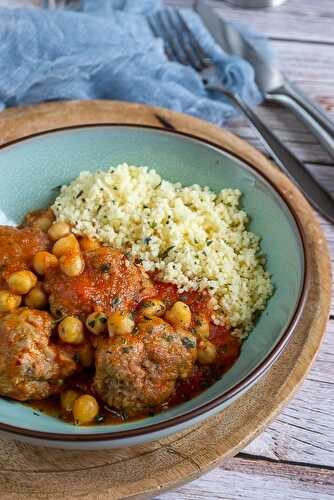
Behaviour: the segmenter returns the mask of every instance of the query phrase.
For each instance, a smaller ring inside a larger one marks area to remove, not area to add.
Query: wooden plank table
[[[324,343],[317,359],[307,379],[295,397],[274,422],[256,439],[236,457],[227,461],[211,472],[177,490],[158,496],[159,500],[204,500],[216,498],[233,499],[245,498],[250,499],[328,499],[334,496],[334,306],[333,306]],[[210,1],[218,14],[227,19],[242,21],[270,37],[280,65],[292,81],[297,82],[303,90],[323,106],[334,120],[334,5],[332,0],[290,0],[278,9],[254,11],[234,8],[222,1]],[[273,106],[262,106],[259,113],[278,135],[334,195],[334,164],[328,155],[306,130],[289,112]],[[240,118],[228,124],[227,128],[263,150],[262,145],[246,121]],[[329,223],[319,217],[331,249],[331,255],[334,260],[334,229]],[[193,6],[192,0],[168,0],[169,5]]]
[[[333,306],[327,329],[327,334],[319,355],[307,379],[295,397],[276,420],[254,441],[237,456],[225,462],[219,467],[197,480],[171,492],[160,495],[156,500],[203,500],[216,498],[233,499],[245,498],[250,499],[328,499],[334,496],[334,312]],[[234,8],[221,1],[210,1],[211,5],[225,18],[241,21],[264,33],[270,38],[280,64],[292,81],[296,81],[306,93],[322,104],[334,121],[334,0],[289,0],[278,9],[253,11]],[[262,106],[258,111],[266,122],[334,195],[334,164],[327,154],[289,112],[273,106]],[[240,118],[228,124],[227,128],[263,150],[254,132],[245,120]],[[323,219],[319,218],[327,238],[334,258],[334,228]],[[194,0],[168,0],[167,4],[192,7]],[[24,5],[29,0],[14,0],[13,3]],[[0,0],[0,5],[11,2]],[[36,4],[39,0],[29,1]]]

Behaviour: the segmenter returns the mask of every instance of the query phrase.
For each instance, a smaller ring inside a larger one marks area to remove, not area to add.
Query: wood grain
[[[267,426],[296,390],[304,378],[319,348],[329,313],[331,280],[329,258],[325,241],[313,211],[300,193],[283,174],[251,146],[229,133],[199,120],[158,108],[147,108],[143,106],[106,101],[84,101],[65,103],[53,103],[5,111],[0,118],[0,144],[35,132],[74,124],[116,122],[137,123],[162,126],[165,122],[175,129],[206,138],[241,156],[262,170],[278,188],[282,190],[299,215],[305,232],[307,245],[311,255],[310,275],[311,283],[303,316],[299,322],[293,339],[282,355],[260,381],[221,414],[192,429],[147,445],[108,452],[70,452],[34,448],[28,445],[2,440],[0,456],[1,498],[17,498],[17,488],[20,483],[22,498],[72,498],[75,494],[83,495],[87,498],[116,498],[155,493],[160,489],[169,488],[197,476],[216,465],[224,458],[234,455]]]
[[[172,492],[156,497],[156,500],[191,500],[216,499],[233,500],[237,498],[252,500],[266,499],[285,500],[305,499],[310,500],[320,499],[325,500],[333,499],[334,494],[334,475],[332,471],[320,467],[316,469],[309,467],[296,467],[292,464],[278,463],[255,459],[250,456],[243,456],[225,461],[223,465],[194,482]]]
[[[333,380],[334,368],[334,320],[328,323],[327,333],[315,364],[306,380],[295,397],[270,426],[265,430],[260,439],[256,440],[243,450],[247,454],[280,461],[288,461],[300,463],[317,465],[332,468],[334,463],[334,407],[332,400],[334,393],[334,384]]]
[[[334,12],[332,0],[289,0],[278,9],[262,9],[248,10],[235,7],[221,0],[212,0],[208,2],[210,6],[214,7],[217,13],[229,20],[241,21],[259,31],[272,39],[280,39],[288,41],[311,42],[318,44],[328,44],[334,42],[333,21],[334,23]],[[191,7],[195,5],[196,0],[168,0],[165,2],[169,5]]]
[[[324,440],[333,443],[334,375],[334,351],[333,326],[332,321],[328,325],[327,336],[309,376],[295,397],[270,426],[244,450],[247,454],[242,463],[236,458],[230,461],[233,470],[221,468],[174,492],[165,494],[162,498],[169,500],[188,498],[200,499],[223,498],[243,499],[276,498],[283,499],[318,498],[325,499],[334,497],[332,486],[322,484],[323,472],[333,478],[334,457],[332,443],[324,450]],[[297,79],[303,90],[325,108],[334,120],[334,67],[331,63],[326,69],[328,81],[324,82],[319,67],[323,67],[328,53],[333,51],[334,34],[333,25],[334,9],[332,0],[317,2],[311,0],[290,0],[279,9],[251,11],[231,7],[226,2],[210,1],[225,18],[243,22],[270,37],[276,50],[281,51],[276,57],[291,79]],[[268,124],[300,159],[306,162],[308,167],[318,179],[326,185],[334,195],[334,163],[306,130],[289,112],[276,107],[261,106],[258,111]],[[240,119],[228,124],[228,129],[248,140],[263,151],[262,145],[245,120]],[[331,225],[319,217],[334,260],[334,233]],[[286,56],[291,42],[293,52],[296,48],[304,62],[297,71],[294,57]],[[176,0],[174,4],[184,4],[183,0]],[[318,56],[323,59],[318,67]],[[330,313],[334,316],[333,305]],[[280,44],[276,45],[276,41],[285,42]],[[309,461],[314,466],[308,467]],[[244,467],[250,463],[251,467]]]

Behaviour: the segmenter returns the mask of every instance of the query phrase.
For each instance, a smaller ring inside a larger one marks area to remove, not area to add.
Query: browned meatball
[[[149,321],[139,324],[138,331],[128,336],[102,340],[96,351],[96,373],[94,381],[94,386],[97,393],[108,405],[124,412],[130,416],[138,415],[166,401],[172,393],[175,387],[176,380],[186,378],[191,374],[196,355],[196,339],[192,334],[184,330],[176,329],[159,318],[155,318]]]
[[[95,250],[83,253],[85,264],[84,271],[77,277],[68,277],[57,268],[50,269],[47,273],[44,285],[45,289],[50,295],[49,299],[52,313],[57,317],[69,314],[79,316],[82,320],[93,311],[100,311],[111,312],[117,309],[130,310],[146,297],[152,295],[154,288],[148,276],[141,267],[133,263],[121,252],[110,247],[102,247]]]
[[[43,399],[59,391],[63,379],[75,371],[76,365],[69,355],[59,347],[50,343],[52,320],[51,316],[46,312],[23,308],[19,308],[13,312],[0,316],[0,395],[23,401],[31,399]]]
[[[0,226],[0,288],[6,288],[6,278],[13,272],[31,268],[32,259],[36,252],[48,249],[49,245],[49,241],[45,233],[37,229],[30,227],[19,229],[14,227],[4,226]]]

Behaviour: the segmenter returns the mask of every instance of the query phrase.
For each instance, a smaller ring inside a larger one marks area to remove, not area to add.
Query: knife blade
[[[257,115],[248,104],[241,99],[237,93],[228,91],[222,84],[212,84],[229,96],[248,118],[258,132],[265,144],[267,149],[281,168],[292,179],[306,196],[315,208],[334,224],[334,200],[331,196],[312,176],[303,165],[281,142],[263,122],[259,119]],[[249,43],[245,50],[245,44],[236,28],[229,23],[223,21],[213,13],[210,8],[202,9],[202,1],[197,7],[198,13],[203,16],[202,20],[220,46],[223,42],[223,48],[228,52],[228,45],[225,40],[228,40],[234,48],[238,49],[238,55],[251,54],[253,48]],[[283,76],[279,73],[271,77],[272,83],[275,77],[277,82]],[[210,83],[210,78],[208,74],[206,80]]]
[[[255,80],[265,99],[269,101],[277,102],[290,109],[307,126],[310,131],[321,143],[330,155],[334,158],[334,125],[322,109],[304,95],[297,86],[292,84],[278,68],[268,57],[231,23],[226,21],[215,13],[205,0],[198,0],[195,6],[195,9],[201,18],[204,24],[216,42],[222,47],[224,51],[232,55],[237,55],[249,62],[253,67],[255,74]]]

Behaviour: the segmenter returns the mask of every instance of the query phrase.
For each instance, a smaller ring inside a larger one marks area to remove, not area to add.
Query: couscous
[[[257,313],[263,309],[272,291],[271,279],[265,270],[258,237],[247,230],[248,217],[239,207],[240,191],[226,188],[217,194],[197,185],[186,187],[162,179],[155,171],[142,167],[122,165],[107,172],[83,173],[67,187],[63,187],[52,207],[27,214],[20,227],[0,226],[0,395],[27,403],[32,407],[76,425],[94,425],[119,423],[130,418],[146,418],[193,398],[223,376],[239,356],[243,338],[248,334]]]
[[[155,170],[123,164],[115,168],[94,173],[83,172],[68,186],[64,186],[52,207],[58,221],[65,221],[73,226],[75,234],[85,235],[128,252],[138,260],[147,272],[154,272],[160,280],[177,285],[179,291],[206,290],[212,298],[214,312],[213,319],[215,323],[232,326],[236,335],[245,336],[252,326],[254,318],[264,307],[273,290],[269,274],[264,270],[264,258],[261,253],[259,237],[247,230],[248,216],[239,206],[241,194],[239,190],[226,188],[215,194],[206,187],[195,185],[188,187],[162,179]]]

